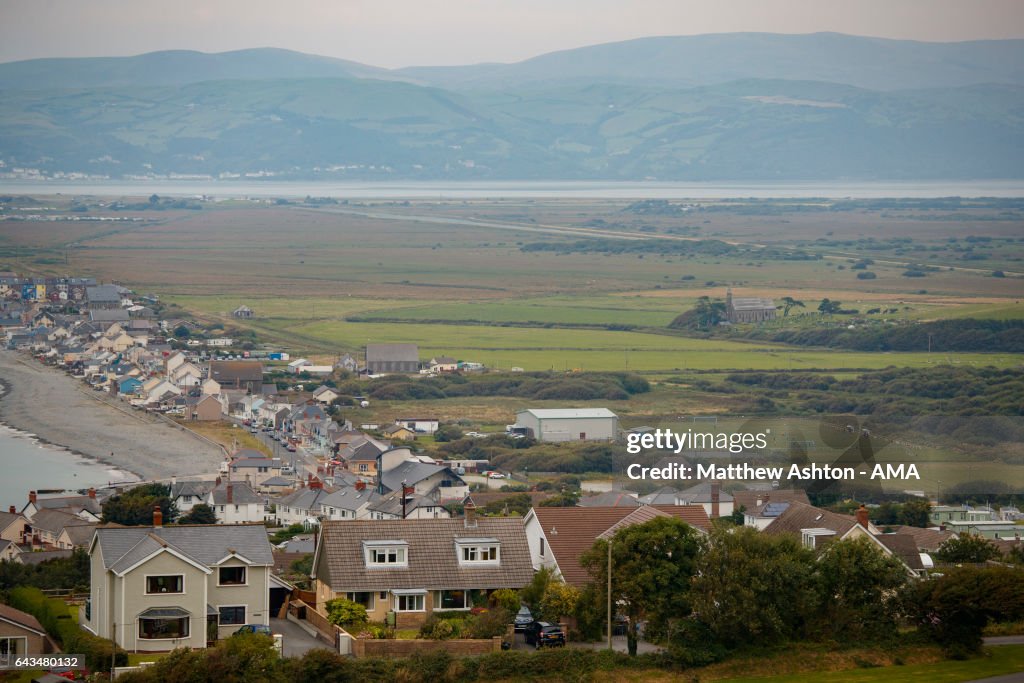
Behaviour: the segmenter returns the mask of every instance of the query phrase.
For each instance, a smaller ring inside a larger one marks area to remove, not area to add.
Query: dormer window
[[[465,565],[497,565],[500,561],[500,541],[495,538],[484,538],[482,539],[456,539],[456,546],[459,563]]]
[[[364,541],[364,550],[366,566],[370,568],[400,568],[408,566],[408,544],[404,541],[397,540],[395,541]]]

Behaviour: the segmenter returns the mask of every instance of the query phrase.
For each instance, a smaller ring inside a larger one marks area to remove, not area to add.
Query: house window
[[[497,545],[487,545],[485,546],[461,546],[461,561],[465,563],[472,563],[497,562],[499,558],[499,550]]]
[[[241,585],[246,585],[246,567],[221,567],[219,570],[219,577],[218,585],[224,586]]]
[[[424,611],[424,595],[396,595],[395,611],[399,612],[420,612]]]
[[[138,631],[140,639],[180,639],[189,637],[189,617],[162,619],[140,618]]]
[[[464,590],[443,590],[438,592],[438,602],[440,609],[447,610],[458,610],[467,609],[472,606],[469,597],[468,592]]]
[[[219,606],[219,621],[220,625],[242,625],[246,623],[246,610],[245,606]]]
[[[379,599],[383,601],[387,599],[387,592],[385,591],[380,591],[379,594]]]
[[[146,594],[152,594],[177,593],[183,593],[183,575],[170,575],[166,576],[146,576]]]
[[[546,549],[545,546],[545,540],[542,536],[540,539],[540,543],[539,554],[542,556],[546,555],[545,554]]]
[[[368,470],[368,466],[365,464],[360,464],[359,467],[359,471],[361,472],[365,472]]]
[[[364,606],[368,611],[372,611],[374,606],[374,594],[371,592],[350,592],[346,594],[346,599]]]
[[[0,639],[0,663],[4,666],[10,665],[15,657],[27,654],[27,637],[5,637]]]
[[[408,562],[408,545],[403,541],[366,541],[364,544],[365,560],[367,567],[406,567]]]

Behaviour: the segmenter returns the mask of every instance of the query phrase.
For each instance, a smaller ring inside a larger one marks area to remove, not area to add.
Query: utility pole
[[[608,551],[607,564],[607,638],[608,648],[611,652],[613,648],[612,641],[612,541],[609,537],[607,544]]]

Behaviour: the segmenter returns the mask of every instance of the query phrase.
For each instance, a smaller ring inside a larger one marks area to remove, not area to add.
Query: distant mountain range
[[[180,174],[225,175],[265,173],[284,178],[787,180],[1020,178],[1024,170],[1024,40],[923,43],[838,35],[723,34],[688,37],[648,38],[547,54],[519,63],[387,70],[348,61],[274,49],[255,49],[216,54],[174,51],[119,58],[48,59],[0,64],[0,173],[55,172],[127,176]]]

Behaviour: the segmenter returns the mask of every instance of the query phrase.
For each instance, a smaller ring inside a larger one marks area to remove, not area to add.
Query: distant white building
[[[530,435],[541,441],[555,442],[576,441],[609,441],[618,437],[618,419],[616,414],[605,408],[595,409],[530,409],[517,412],[516,426],[526,429]]]

